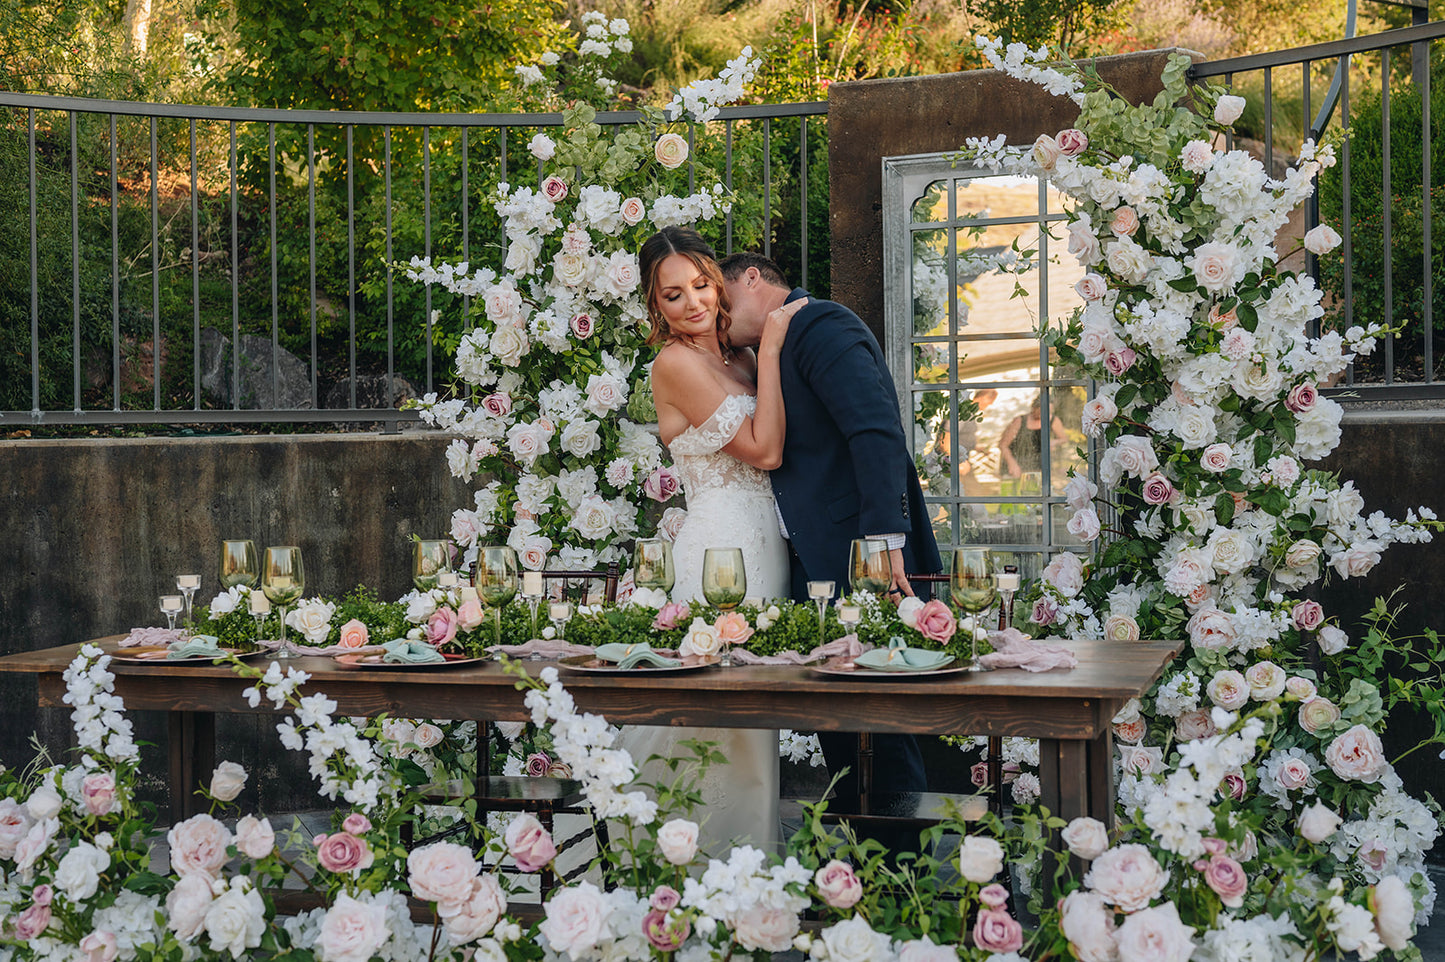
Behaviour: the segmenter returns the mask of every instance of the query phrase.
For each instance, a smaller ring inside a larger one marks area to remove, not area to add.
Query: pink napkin
[[[980,665],[987,669],[1008,668],[1019,668],[1036,672],[1058,668],[1073,669],[1078,663],[1073,651],[1060,645],[1042,643],[1030,638],[1015,628],[1009,628],[1002,631],[989,633],[989,640],[995,651],[979,658]]]
[[[338,645],[320,646],[311,646],[296,640],[289,632],[285,644],[287,650],[296,656],[308,656],[333,657],[349,654],[371,654],[382,653],[386,650],[381,645],[370,645],[349,648]],[[258,647],[273,651],[278,650],[282,643],[279,639],[259,639],[253,641]]]
[[[733,663],[743,665],[800,665],[837,656],[855,658],[865,650],[855,634],[848,634],[816,648],[806,655],[790,650],[767,656],[758,655],[741,648],[735,648],[731,654]]]
[[[174,629],[154,627],[133,628],[129,635],[118,643],[120,647],[148,646],[163,646],[182,639],[183,635],[182,629]]]
[[[536,654],[545,660],[558,660],[562,658],[592,654],[594,650],[592,647],[572,644],[560,639],[533,639],[518,645],[500,645],[488,646],[487,651],[497,654],[504,654],[512,658],[525,659]]]

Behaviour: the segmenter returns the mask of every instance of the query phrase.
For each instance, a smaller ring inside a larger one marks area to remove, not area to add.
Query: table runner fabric
[[[995,651],[979,657],[979,664],[986,669],[1020,668],[1034,673],[1058,668],[1071,669],[1077,666],[1077,658],[1072,650],[1061,645],[1038,642],[1013,627],[1002,631],[989,633],[989,640]]]

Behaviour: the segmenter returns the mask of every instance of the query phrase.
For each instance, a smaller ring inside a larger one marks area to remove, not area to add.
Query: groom
[[[809,303],[792,317],[779,363],[787,426],[781,466],[771,472],[772,487],[790,545],[792,598],[804,602],[809,580],[831,580],[847,591],[850,541],[864,536],[888,539],[893,573],[892,600],[913,594],[905,573],[938,572],[941,564],[912,457],[908,452],[894,385],[876,339],[856,314],[838,303],[811,298],[804,289],[791,289],[774,261],[754,253],[736,253],[720,262],[730,306],[732,342],[740,347],[758,344],[767,314],[796,299],[809,296]],[[927,790],[921,752],[913,735],[879,735],[873,736],[874,778],[869,811],[881,814],[890,796]],[[818,733],[830,771],[851,770],[838,784],[835,811],[856,812],[856,737],[849,733]]]

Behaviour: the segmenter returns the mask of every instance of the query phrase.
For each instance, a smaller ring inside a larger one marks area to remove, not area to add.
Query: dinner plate
[[[593,655],[581,655],[560,659],[558,664],[565,668],[573,671],[604,674],[652,674],[691,671],[710,667],[719,663],[721,659],[717,655],[705,657],[692,655],[683,657],[680,665],[670,666],[655,666],[641,665],[625,669],[619,668],[617,664],[600,660]]]
[[[904,681],[922,678],[930,678],[974,671],[973,665],[965,664],[951,663],[942,668],[917,671],[893,671],[869,669],[865,667],[844,667],[843,659],[833,658],[819,664],[807,666],[815,673],[835,677],[844,677],[865,680],[883,680]]]
[[[213,664],[218,658],[210,656],[190,656],[182,658],[168,658],[168,647],[161,645],[154,646],[140,646],[119,649],[112,654],[113,659],[128,662],[151,664]],[[222,648],[220,657],[233,655],[242,660],[254,658],[269,654],[265,649],[243,652],[234,649]]]
[[[338,666],[348,668],[398,670],[433,670],[450,668],[479,663],[487,661],[487,657],[470,657],[444,654],[442,662],[411,663],[384,662],[384,653],[350,653],[335,656],[334,661]]]

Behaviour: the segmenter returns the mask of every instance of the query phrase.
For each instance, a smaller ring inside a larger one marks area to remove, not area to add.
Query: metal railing
[[[0,353],[12,362],[0,370],[0,427],[83,424],[378,423],[389,430],[416,417],[395,407],[405,390],[434,391],[447,375],[437,362],[436,340],[459,331],[433,328],[434,311],[452,295],[396,280],[394,264],[415,254],[462,262],[501,242],[499,223],[480,192],[489,181],[544,175],[524,146],[535,131],[562,125],[561,114],[421,114],[176,106],[0,92],[3,178],[24,184],[22,204],[0,203],[0,258],[25,261],[14,239],[28,240],[28,270],[0,262],[0,277],[23,278],[27,293],[0,290]],[[754,222],[743,225],[730,212],[721,231],[726,251],[741,234],[768,253],[784,241],[802,284],[809,278],[809,122],[828,108],[816,103],[725,108],[714,123],[721,131],[723,181],[728,187],[751,193]],[[745,133],[752,141],[747,180],[735,182],[734,141]],[[621,127],[641,119],[634,111],[598,114],[603,127]],[[369,347],[373,400],[357,397],[368,378],[359,347]],[[16,327],[21,312],[28,315],[28,338]],[[28,366],[28,393],[15,383]],[[189,353],[189,372],[175,371]]]
[[[1433,254],[1435,178],[1433,174],[1432,65],[1445,62],[1445,20],[1365,36],[1268,53],[1195,64],[1192,79],[1220,78],[1233,87],[1262,93],[1262,155],[1267,170],[1274,170],[1280,126],[1295,145],[1305,137],[1337,144],[1338,166],[1320,174],[1321,189],[1306,208],[1306,230],[1325,220],[1342,235],[1342,247],[1323,258],[1307,255],[1306,269],[1327,293],[1325,326],[1330,329],[1380,322],[1401,328],[1396,336],[1383,338],[1374,355],[1356,362],[1330,393],[1372,400],[1445,399],[1445,370],[1437,370],[1433,328],[1437,318],[1445,322],[1445,310],[1437,309],[1434,272],[1444,266]],[[1392,126],[1392,110],[1407,117],[1406,127]],[[1281,97],[1279,77],[1287,78],[1288,93]],[[1351,90],[1364,83],[1370,84],[1362,95]],[[1419,151],[1398,152],[1397,142]]]

